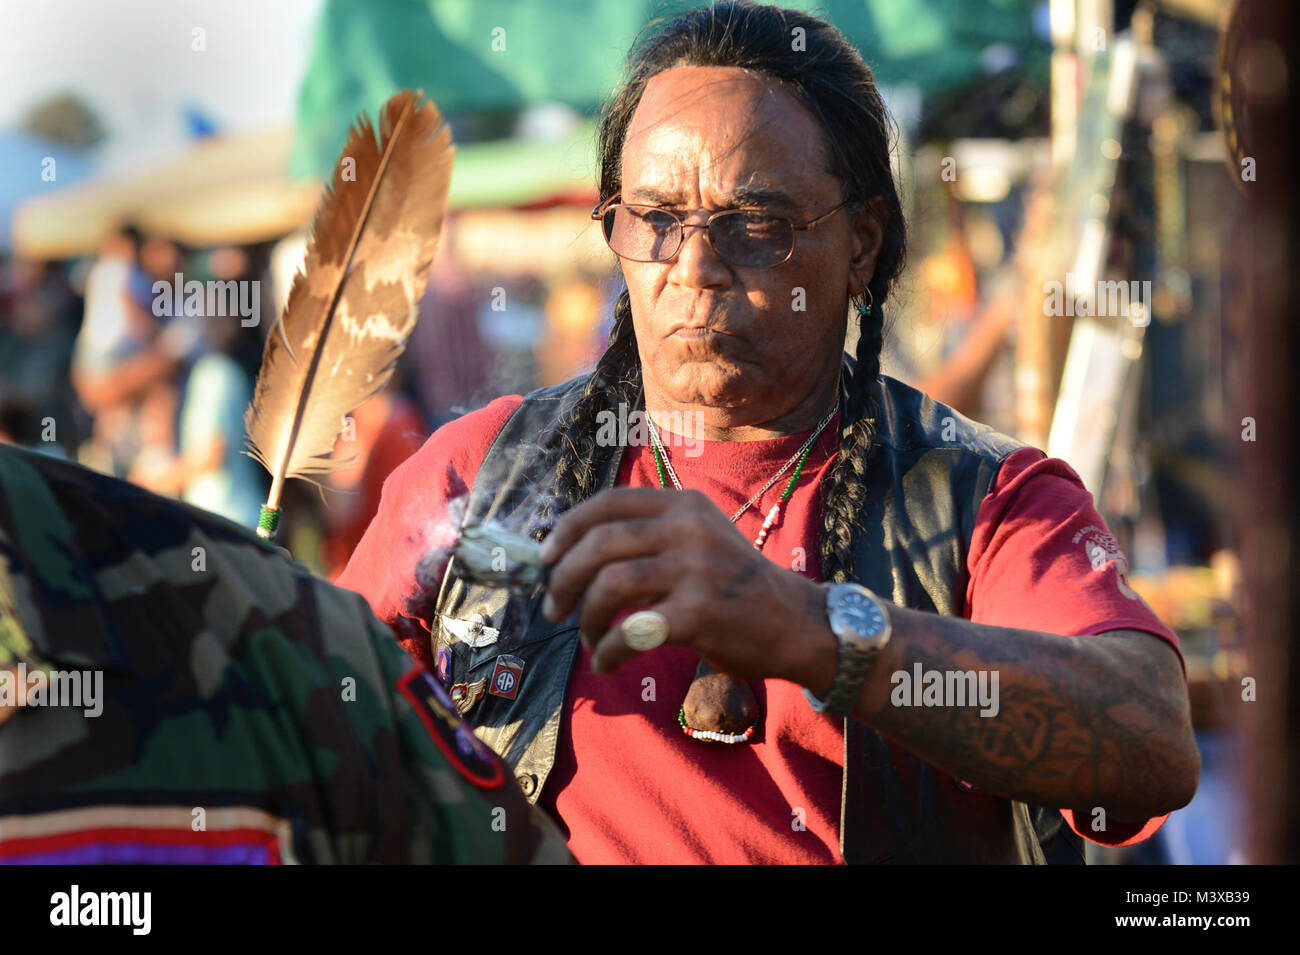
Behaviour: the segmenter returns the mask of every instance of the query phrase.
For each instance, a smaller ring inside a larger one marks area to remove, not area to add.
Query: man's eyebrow
[[[739,186],[731,191],[729,198],[730,203],[739,206],[774,206],[793,207],[797,205],[796,201],[787,193],[779,188],[756,185]]]
[[[789,194],[779,188],[756,185],[743,185],[735,187],[725,198],[722,208],[732,208],[748,206],[779,206],[792,209],[798,205]],[[624,197],[625,201],[636,203],[640,202],[666,206],[680,205],[680,200],[676,194],[660,190],[652,186],[640,186],[628,191]]]

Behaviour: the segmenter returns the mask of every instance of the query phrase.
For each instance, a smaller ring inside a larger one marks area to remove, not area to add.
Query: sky
[[[13,127],[36,101],[64,91],[75,92],[91,105],[110,134],[101,158],[104,169],[159,162],[183,147],[186,138],[182,107],[196,107],[223,129],[254,129],[293,121],[298,89],[308,58],[313,25],[322,0],[0,0],[0,129]]]

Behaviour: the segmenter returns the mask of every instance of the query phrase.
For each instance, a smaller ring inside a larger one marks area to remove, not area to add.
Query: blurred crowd
[[[254,526],[270,480],[246,453],[244,424],[266,337],[275,325],[295,269],[277,275],[274,244],[196,250],[126,225],[104,240],[93,259],[67,262],[34,262],[0,257],[0,441],[69,459],[208,510],[248,527]],[[599,353],[617,291],[590,277],[524,278],[505,285],[477,281],[458,265],[449,240],[433,266],[413,338],[388,388],[348,416],[335,450],[338,465],[317,489],[297,481],[288,485],[281,537],[297,557],[330,579],[339,574],[377,507],[383,480],[440,425],[499,396],[566,380],[589,368]],[[188,292],[196,281],[206,288],[235,289],[230,297]],[[234,313],[228,304],[253,300],[257,306]]]

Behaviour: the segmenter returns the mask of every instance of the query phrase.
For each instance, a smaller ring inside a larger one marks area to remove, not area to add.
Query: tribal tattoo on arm
[[[1201,764],[1192,729],[1186,682],[1175,650],[1158,637],[1141,631],[1117,630],[1094,636],[1074,637],[976,624],[966,620],[892,607],[893,634],[864,687],[854,716],[940,768],[990,793],[1032,804],[1090,811],[1100,807],[1114,820],[1140,822],[1188,804],[1195,790]],[[925,675],[986,671],[986,684],[995,688],[995,706],[957,705],[947,698],[938,705],[911,705],[916,698],[901,691],[918,674]]]

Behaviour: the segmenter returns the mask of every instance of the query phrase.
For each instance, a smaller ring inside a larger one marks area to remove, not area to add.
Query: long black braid
[[[629,293],[625,288],[616,301],[614,312],[615,319],[608,344],[587,384],[583,394],[557,428],[543,438],[543,447],[549,450],[558,445],[562,450],[555,458],[556,487],[554,496],[542,501],[532,532],[539,540],[549,528],[558,510],[564,510],[592,495],[596,489],[596,476],[615,451],[614,447],[601,447],[596,440],[601,412],[607,410],[617,415],[620,405],[629,413],[638,406],[641,386],[641,370],[633,324]]]
[[[737,0],[731,0],[650,24],[629,53],[627,81],[604,107],[599,137],[601,195],[606,198],[621,190],[621,152],[633,114],[651,77],[676,66],[730,66],[761,72],[778,80],[804,103],[826,132],[829,171],[843,183],[852,209],[870,208],[883,226],[884,237],[869,285],[872,311],[859,330],[855,370],[847,385],[846,419],[855,423],[842,431],[839,453],[824,483],[824,516],[820,545],[821,577],[827,581],[848,581],[852,574],[852,543],[865,502],[865,477],[873,441],[876,413],[874,393],[884,333],[883,305],[904,260],[906,235],[902,212],[890,164],[893,126],[866,62],[836,28],[803,12]],[[557,509],[565,510],[596,492],[596,477],[617,451],[596,441],[601,412],[631,412],[641,401],[641,372],[628,291],[617,298],[609,344],[579,400],[542,443],[558,450],[555,493],[539,510],[536,536],[543,536]]]
[[[864,321],[859,333],[854,374],[848,385],[844,420],[854,420],[852,427],[843,429],[839,451],[830,473],[823,482],[823,523],[820,541],[821,577],[825,581],[844,582],[851,581],[853,536],[858,526],[858,517],[865,508],[865,478],[873,442],[876,417],[876,403],[872,386],[879,374],[879,362],[883,341],[883,318],[877,297],[871,315]]]

